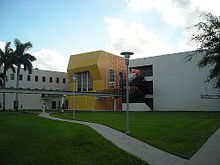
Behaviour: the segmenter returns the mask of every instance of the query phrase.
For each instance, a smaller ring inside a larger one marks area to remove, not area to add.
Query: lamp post
[[[129,128],[129,85],[128,78],[129,70],[128,72],[129,60],[130,56],[134,54],[133,52],[123,52],[119,54],[124,55],[126,66],[126,74],[127,72],[126,79],[126,132],[124,133],[128,134],[130,133]]]
[[[75,86],[74,89],[74,94],[76,94],[76,85],[77,75],[75,73],[73,76],[73,81]],[[75,109],[77,108],[74,108],[73,111],[73,117],[74,121],[76,118],[75,113]],[[75,100],[75,106],[76,104],[76,99]],[[75,96],[76,97],[76,95],[72,95]],[[73,100],[74,100],[74,99],[73,98]],[[74,102],[73,101],[73,103],[74,103]]]

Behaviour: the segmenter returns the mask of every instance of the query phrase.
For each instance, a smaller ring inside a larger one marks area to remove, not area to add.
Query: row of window
[[[34,81],[37,82],[39,82],[39,76],[35,75],[34,77]],[[15,80],[15,74],[12,73],[10,77],[10,80]],[[41,81],[44,82],[46,82],[46,76],[42,76],[42,77]],[[19,80],[22,81],[23,81],[23,76],[21,73],[19,76]],[[27,75],[27,81],[31,81],[31,75]],[[56,83],[60,83],[60,78],[58,77],[55,79]],[[49,77],[49,82],[52,83],[53,81],[53,77]],[[66,82],[66,78],[62,78],[64,79],[62,81],[64,85]]]
[[[112,88],[116,87],[115,86],[115,74],[114,70],[109,70],[109,86]],[[119,85],[121,86],[123,82],[122,83],[123,78],[123,74],[124,73],[120,72],[118,74]]]
[[[79,72],[74,74],[74,78],[76,82],[76,87],[77,91],[89,91],[93,90],[93,81],[89,71],[85,71],[87,72]],[[115,71],[113,70],[109,70],[109,86],[113,88],[115,87]],[[123,74],[124,73],[120,72],[118,74],[119,85],[121,86],[123,82],[122,83],[123,78]]]
[[[85,71],[87,72],[83,72],[75,73],[74,75],[76,80],[75,80],[77,83],[76,82],[77,86],[77,91],[89,91],[93,90],[93,81],[89,72],[90,71]]]

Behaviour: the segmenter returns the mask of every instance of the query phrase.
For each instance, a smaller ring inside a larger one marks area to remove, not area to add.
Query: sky
[[[195,50],[196,46],[190,40],[190,36],[193,32],[190,27],[202,20],[200,16],[202,12],[211,12],[214,16],[219,16],[220,12],[219,8],[220,4],[220,0],[0,0],[0,18],[1,22],[0,27],[0,47],[2,50],[6,42],[12,42],[11,46],[13,47],[13,42],[16,37],[24,43],[30,41],[33,45],[29,52],[36,57],[37,61],[33,63],[34,67],[40,69],[60,71],[66,71],[70,55],[99,50],[103,50],[118,55],[124,51],[130,51],[134,52],[133,59],[186,51]]]

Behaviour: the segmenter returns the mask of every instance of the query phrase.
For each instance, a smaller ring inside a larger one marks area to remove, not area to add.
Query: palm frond
[[[33,70],[33,66],[31,62],[29,61],[28,60],[24,66],[24,70],[27,71],[28,71],[29,74],[31,74]]]
[[[36,60],[36,58],[32,55],[29,53],[26,52],[32,47],[32,43],[31,42],[21,43],[20,40],[16,39],[15,38],[14,44],[15,42],[16,49],[14,53],[16,61],[15,60],[15,64],[19,69],[22,65],[24,66],[24,70],[30,72],[28,73],[32,73],[32,71],[33,67],[32,62]]]
[[[32,62],[38,59],[35,58],[37,57],[35,57],[32,55],[28,53],[27,52],[24,56],[24,58],[25,58]]]

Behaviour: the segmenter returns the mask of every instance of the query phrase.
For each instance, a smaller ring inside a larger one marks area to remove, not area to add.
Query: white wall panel
[[[131,61],[130,67],[153,65],[153,76],[154,92],[153,96],[154,100],[154,110],[161,111],[220,111],[220,99],[201,99],[201,94],[210,94],[208,95],[220,94],[219,89],[214,88],[212,83],[207,84],[205,81],[209,74],[209,68],[199,69],[196,65],[201,58],[194,58],[191,62],[186,62],[185,58],[188,54],[194,52],[184,52],[182,53],[178,53],[153,57],[141,59],[136,59]]]
[[[31,75],[31,81],[27,81],[27,78],[28,72],[24,72],[21,68],[21,73],[19,73],[23,75],[23,80],[19,82],[19,87],[25,88],[38,89],[42,89],[42,88],[46,89],[50,89],[54,90],[58,89],[59,90],[68,90],[68,84],[67,73],[63,72],[50,71],[34,69],[32,74]],[[56,101],[58,107],[58,102],[61,101],[61,98],[54,97],[46,101],[42,99],[41,95],[21,94],[19,94],[19,108],[21,108],[21,103],[23,107],[23,109],[41,109],[43,102],[46,102],[48,108],[51,108],[51,103],[52,101]],[[13,109],[14,106],[15,94],[6,94],[6,109]],[[15,80],[10,80],[11,75],[13,71],[8,71],[7,74],[8,80],[6,84],[6,87],[16,87],[16,72],[15,75]],[[1,109],[3,105],[2,106],[3,95],[4,94],[0,93],[0,97]],[[46,78],[46,82],[42,82],[42,77],[45,76]],[[51,84],[49,81],[50,76],[51,77],[53,78],[53,82]],[[35,76],[38,76],[38,82],[35,82]],[[55,82],[57,77],[59,78],[59,83]],[[65,78],[65,83],[63,83],[63,78]]]

